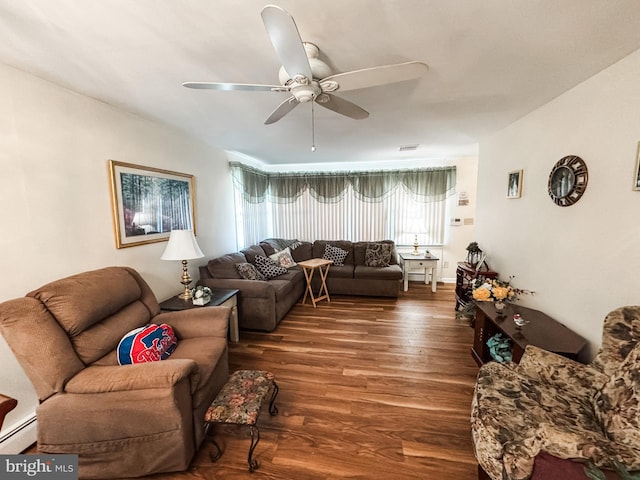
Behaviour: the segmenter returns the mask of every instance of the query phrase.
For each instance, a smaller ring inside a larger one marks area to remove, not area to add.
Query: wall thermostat
[[[456,217],[451,217],[451,221],[450,222],[451,226],[458,226],[462,225],[462,218]]]

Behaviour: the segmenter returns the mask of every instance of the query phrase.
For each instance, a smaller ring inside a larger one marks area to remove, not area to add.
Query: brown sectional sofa
[[[200,267],[200,279],[198,284],[214,288],[231,288],[240,290],[238,312],[240,328],[267,331],[273,331],[285,315],[302,296],[306,287],[305,277],[300,267],[291,267],[286,274],[266,281],[243,279],[234,266],[238,263],[253,263],[256,255],[269,256],[276,252],[274,245],[280,246],[288,242],[278,239],[269,239],[235,253],[227,254],[211,260],[205,265]],[[362,242],[318,240],[314,242],[297,242],[291,250],[292,257],[297,262],[314,258],[322,258],[327,244],[349,251],[343,266],[332,265],[327,276],[327,285],[330,295],[352,295],[397,297],[402,276],[402,270],[397,261],[397,255],[394,242],[389,240],[378,242]],[[391,245],[391,259],[388,267],[366,267],[365,258],[367,247],[376,243],[386,243]],[[312,285],[317,292],[320,279],[314,275]]]

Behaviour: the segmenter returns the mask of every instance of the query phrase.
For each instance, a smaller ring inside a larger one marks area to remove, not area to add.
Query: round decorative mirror
[[[585,163],[580,157],[573,155],[563,157],[557,162],[553,168],[549,176],[548,187],[548,192],[552,200],[559,206],[568,206],[573,204],[578,201],[586,189],[588,178],[588,171]]]

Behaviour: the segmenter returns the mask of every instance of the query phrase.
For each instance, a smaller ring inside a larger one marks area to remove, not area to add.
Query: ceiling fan
[[[363,119],[368,117],[369,113],[357,105],[331,93],[366,88],[413,79],[423,75],[428,69],[426,64],[415,61],[376,67],[336,74],[332,74],[328,65],[318,58],[319,50],[316,45],[302,41],[293,17],[286,11],[278,6],[268,5],[263,8],[261,15],[270,40],[282,65],[279,71],[280,85],[244,84],[209,82],[185,82],[182,86],[197,89],[209,89],[231,91],[262,91],[287,92],[292,94],[278,106],[266,119],[265,124],[271,124],[279,120],[301,103],[315,102],[327,109],[354,119]]]

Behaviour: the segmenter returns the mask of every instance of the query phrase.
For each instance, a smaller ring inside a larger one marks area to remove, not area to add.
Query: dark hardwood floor
[[[408,292],[401,292],[398,299],[334,296],[330,303],[322,302],[317,307],[296,305],[273,333],[241,332],[240,343],[230,344],[230,368],[271,370],[281,390],[277,399],[279,414],[271,418],[265,404],[258,423],[262,437],[253,455],[261,465],[253,474],[247,471],[247,454],[250,441],[246,427],[226,426],[216,429],[216,439],[225,451],[216,464],[209,460],[210,444],[205,442],[187,472],[147,476],[150,480],[284,479],[289,480],[342,479],[400,479],[477,480],[477,470],[470,437],[470,405],[477,368],[470,354],[473,332],[466,322],[455,319],[454,285],[438,285],[438,293],[432,293],[429,286],[412,282]]]
[[[215,465],[208,460],[209,446],[205,443],[188,472],[150,477],[163,480],[220,479],[406,479],[469,480],[478,478],[470,437],[470,405],[477,368],[470,355],[473,331],[465,322],[454,319],[454,285],[439,285],[436,294],[427,286],[412,282],[409,290],[397,299],[335,296],[330,303],[323,302],[317,307],[296,305],[273,333],[241,332],[241,342],[230,345],[230,369],[261,369],[273,371],[281,390],[276,402],[280,413],[271,418],[265,407],[258,421],[262,438],[254,453],[261,466],[253,473],[248,473],[246,461],[249,439],[243,427],[225,427],[217,431],[216,438],[226,451]]]

